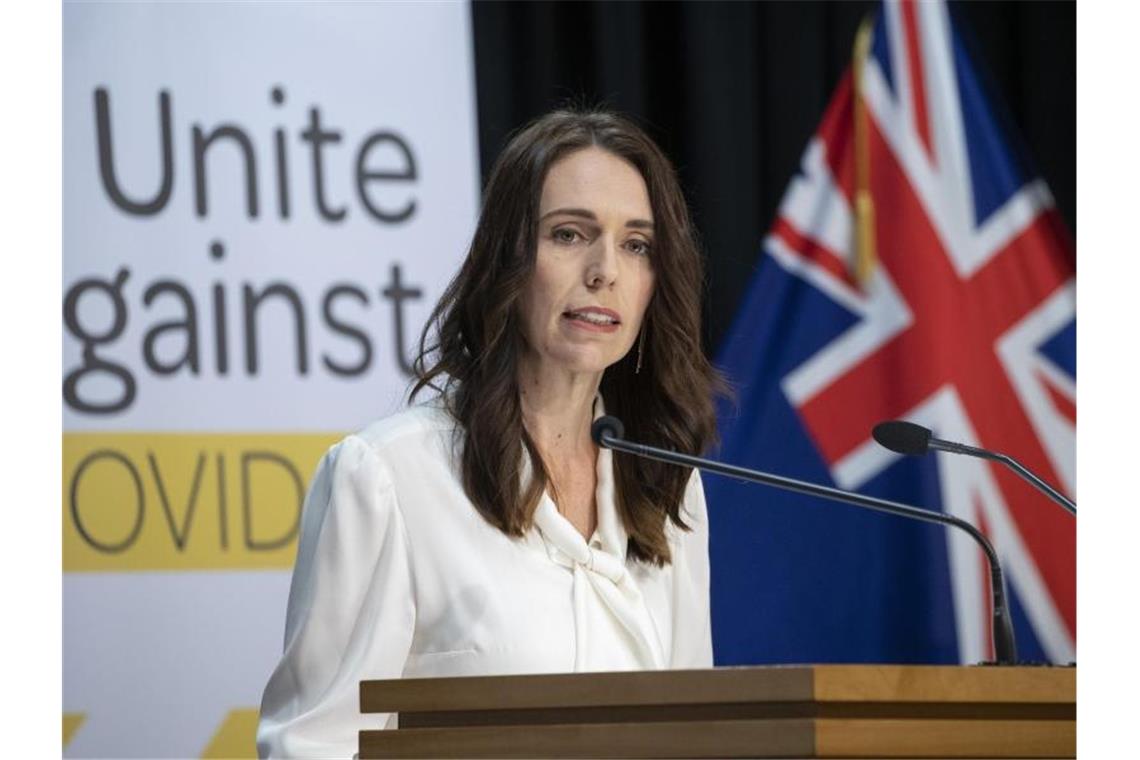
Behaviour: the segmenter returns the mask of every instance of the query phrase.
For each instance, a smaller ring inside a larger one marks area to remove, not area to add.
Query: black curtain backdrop
[[[568,102],[608,105],[636,118],[675,162],[702,239],[708,274],[704,336],[706,351],[714,354],[759,260],[761,242],[837,83],[849,65],[855,32],[861,20],[878,6],[871,2],[573,2],[474,2],[473,7],[480,148],[483,180],[511,131],[544,112]],[[1072,233],[1076,234],[1076,11],[1074,2],[954,2],[950,11],[970,43],[979,68],[990,75],[994,92],[1050,188]]]

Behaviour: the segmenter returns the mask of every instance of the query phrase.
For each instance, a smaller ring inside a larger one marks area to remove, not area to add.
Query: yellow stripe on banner
[[[63,433],[63,571],[68,572],[118,572],[136,570],[263,569],[289,568],[294,561],[301,508],[308,483],[322,454],[341,436],[326,434]]]
[[[200,758],[257,758],[256,739],[256,730],[260,711],[254,708],[230,711],[202,754]]]
[[[75,734],[86,718],[86,713],[63,713],[62,720],[62,731],[63,747],[68,746],[74,737]]]

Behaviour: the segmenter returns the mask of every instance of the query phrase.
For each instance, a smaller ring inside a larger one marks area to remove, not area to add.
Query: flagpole
[[[870,52],[873,29],[873,15],[869,14],[861,22],[855,40],[852,57],[855,163],[855,191],[854,195],[855,227],[855,253],[853,265],[855,280],[861,287],[865,287],[877,265],[877,255],[875,241],[875,210],[870,185],[870,157],[866,108],[863,96],[863,71]]]

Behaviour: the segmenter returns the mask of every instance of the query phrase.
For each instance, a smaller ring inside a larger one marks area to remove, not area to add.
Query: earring
[[[645,336],[645,326],[643,325],[639,333],[637,361],[635,369],[635,374],[639,374],[642,367],[643,359]]]

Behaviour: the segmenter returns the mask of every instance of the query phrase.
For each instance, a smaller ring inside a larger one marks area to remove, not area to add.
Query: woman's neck
[[[524,425],[545,459],[552,463],[562,457],[577,457],[595,453],[589,431],[593,420],[593,405],[601,379],[601,373],[573,373],[559,367],[542,366],[525,360],[519,364],[520,402]]]

